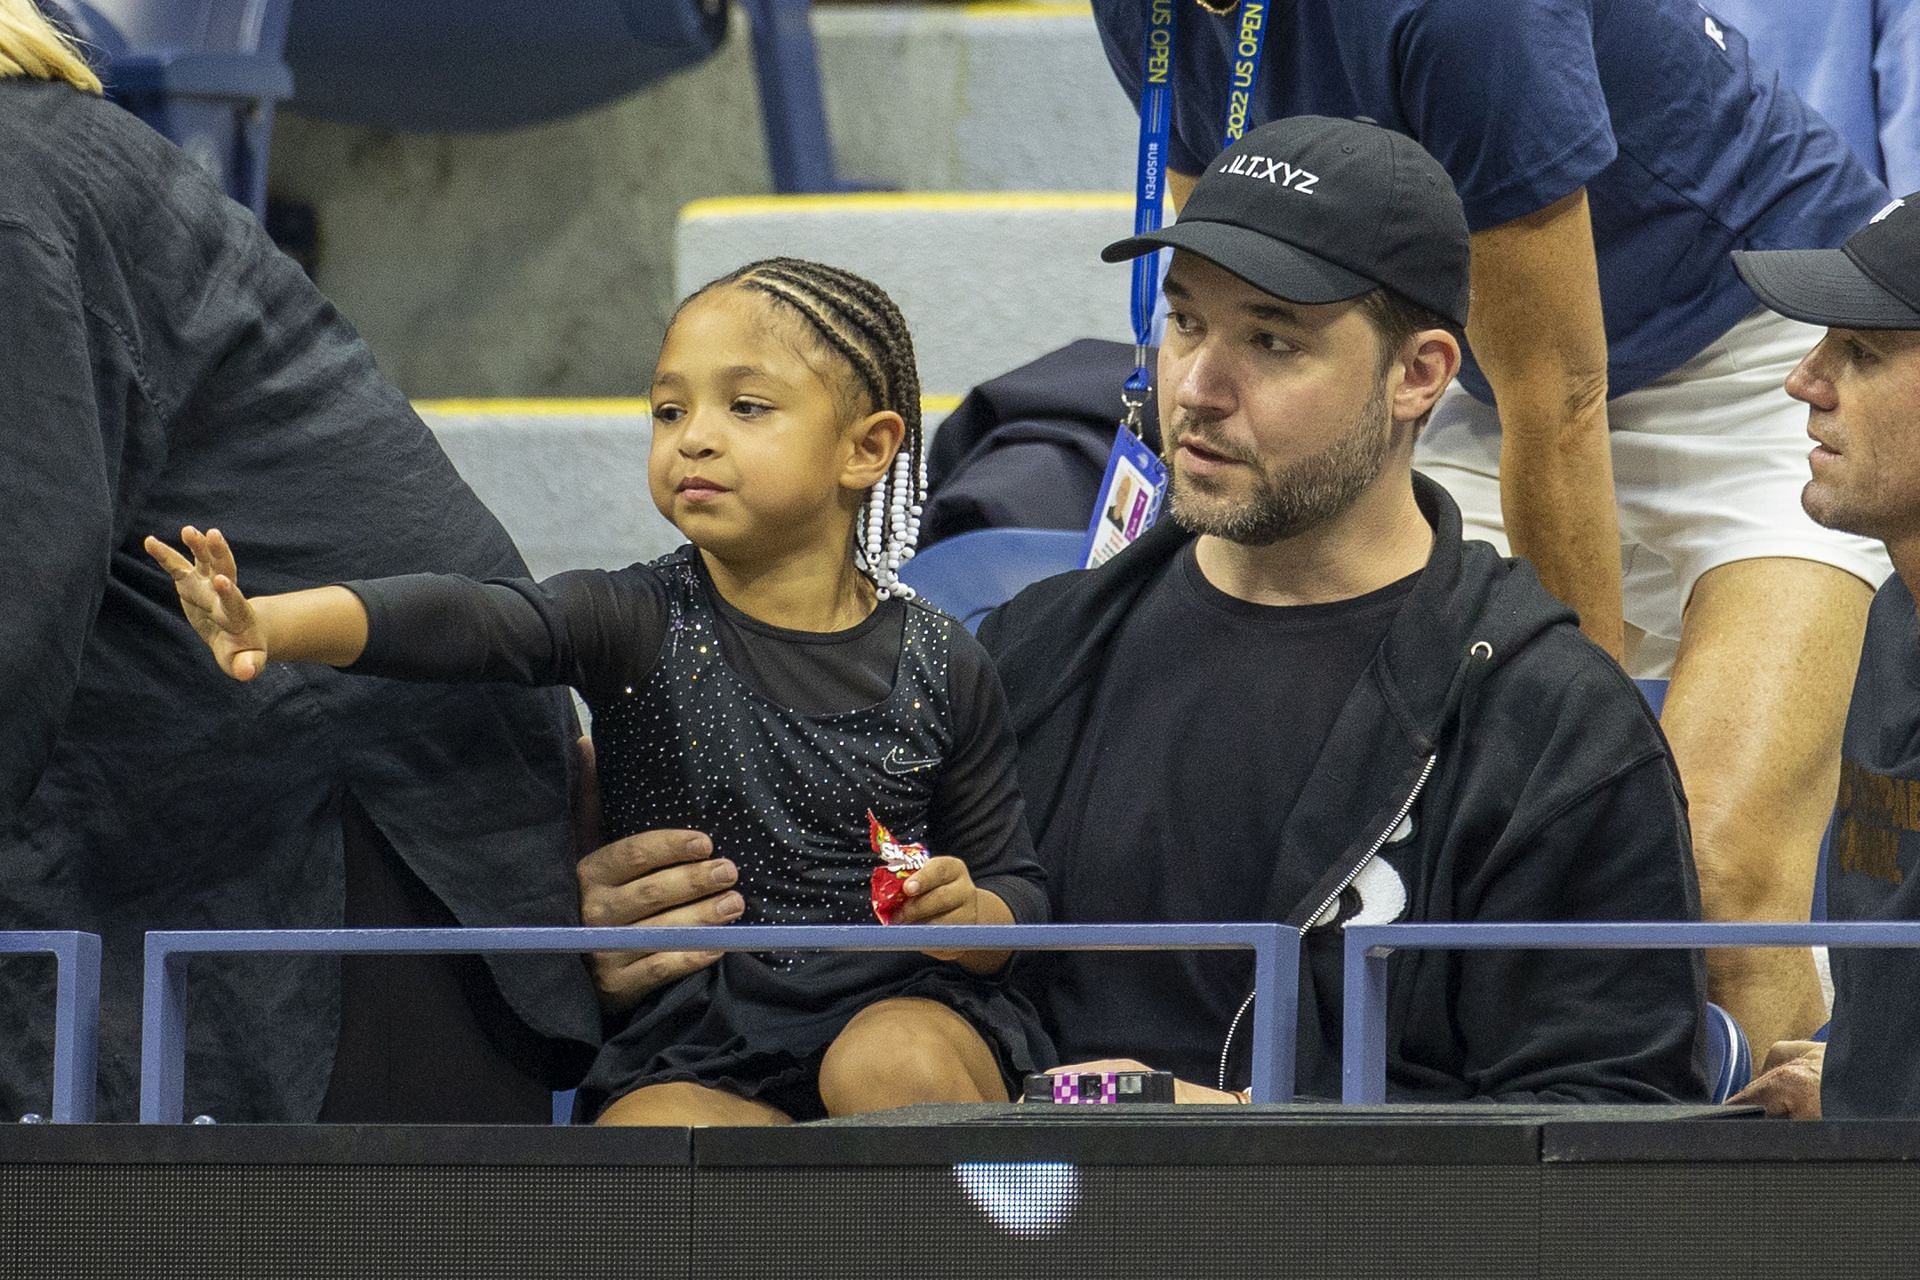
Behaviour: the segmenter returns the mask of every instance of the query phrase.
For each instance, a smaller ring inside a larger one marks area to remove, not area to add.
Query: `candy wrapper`
[[[906,903],[905,881],[913,873],[928,864],[929,856],[924,846],[918,843],[900,844],[869,809],[867,815],[869,822],[870,846],[873,853],[885,864],[872,871],[870,896],[872,908],[877,919],[884,924],[891,924],[896,913]]]

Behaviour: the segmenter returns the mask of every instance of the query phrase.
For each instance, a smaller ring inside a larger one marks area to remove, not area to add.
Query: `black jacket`
[[[1384,861],[1401,883],[1407,921],[1696,920],[1700,907],[1681,787],[1661,732],[1638,691],[1616,665],[1578,632],[1574,614],[1544,591],[1531,568],[1479,542],[1462,543],[1459,510],[1438,486],[1416,474],[1414,491],[1437,536],[1431,557],[1339,716],[1284,834],[1263,916],[1301,928],[1304,936],[1298,1051],[1300,1093],[1338,1096],[1343,918],[1358,910],[1351,887],[1369,863]],[[1389,962],[1388,1096],[1401,1100],[1695,1101],[1704,1097],[1704,964],[1695,952],[1401,952]],[[1038,851],[1057,895],[1073,856],[1061,814],[1079,793],[1077,747],[1100,684],[1109,642],[1138,594],[1191,536],[1166,520],[1102,568],[1036,583],[987,620],[980,633],[1004,679],[1021,751],[1021,778]],[[1244,1084],[1248,1019],[1240,1019],[1229,1075]],[[1076,904],[1055,900],[1054,918],[1072,922]],[[1361,886],[1385,875],[1375,866]]]
[[[573,715],[563,693],[499,687],[447,688],[362,679],[308,664],[275,664],[244,685],[222,675],[182,615],[170,579],[141,550],[142,537],[215,521],[236,545],[245,589],[268,593],[350,578],[440,569],[488,577],[525,573],[520,556],[342,316],[191,159],[124,110],[62,84],[7,79],[0,91],[0,521],[9,546],[0,575],[0,929],[85,929],[104,935],[99,1117],[130,1120],[135,1110],[142,933],[149,928],[338,927],[344,912],[341,806],[351,792],[413,870],[465,925],[578,923],[568,796]],[[187,1108],[226,1121],[311,1121],[327,1084],[338,1015],[338,963],[281,957],[203,960],[191,965]],[[521,956],[489,962],[504,996],[578,1076],[598,1040],[598,1013],[586,968],[574,958]],[[0,964],[0,1122],[49,1106],[51,965]]]

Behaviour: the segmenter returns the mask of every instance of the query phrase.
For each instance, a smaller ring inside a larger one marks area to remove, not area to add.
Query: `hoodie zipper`
[[[1362,858],[1358,860],[1327,897],[1298,930],[1303,938],[1317,919],[1334,905],[1359,874],[1378,854],[1409,814],[1436,766],[1438,752],[1428,755],[1420,774],[1397,813]]]
[[[1316,910],[1306,917],[1306,921],[1298,930],[1302,939],[1321,916],[1338,901],[1339,897],[1353,882],[1364,868],[1376,857],[1407,818],[1437,765],[1438,752],[1428,754],[1418,777],[1393,818],[1374,840],[1364,856],[1355,863]],[[1230,1052],[1238,1027],[1255,999],[1255,992],[1249,992],[1231,1021],[1221,1052],[1218,1071],[1218,1089],[1228,1091],[1227,1075]]]

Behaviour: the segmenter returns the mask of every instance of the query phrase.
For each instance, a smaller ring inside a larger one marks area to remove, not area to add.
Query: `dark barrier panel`
[[[0,1132],[0,1276],[55,1280],[348,1280],[402,1277],[492,1280],[686,1277],[689,1130],[559,1131],[542,1128],[190,1126],[18,1126]]]
[[[1641,1276],[1913,1277],[1920,1271],[1920,1122],[1833,1121],[1820,1123],[1674,1124],[1629,1133],[1615,1126],[1550,1125],[1544,1132],[1541,1172],[1541,1272],[1555,1280]]]
[[[693,1274],[751,1280],[1044,1277],[1054,1280],[1162,1280],[1170,1278],[1410,1276],[1488,1280],[1536,1275],[1537,1130],[1532,1124],[1439,1126],[1197,1122],[1191,1113],[1148,1123],[1117,1115],[1070,1124],[706,1131],[695,1140]]]
[[[0,1126],[0,1277],[174,1278],[489,1277],[967,1277],[1125,1280],[1130,1277],[1505,1277],[1912,1276],[1920,1273],[1920,1123],[1791,1125],[1698,1108],[1115,1108],[1090,1116],[1040,1108],[925,1108],[868,1119],[783,1130],[257,1126]]]

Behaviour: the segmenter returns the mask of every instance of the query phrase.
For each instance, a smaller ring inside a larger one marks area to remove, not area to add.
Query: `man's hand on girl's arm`
[[[745,902],[733,888],[738,873],[732,863],[712,857],[711,841],[703,833],[681,830],[656,830],[639,833],[609,844],[603,842],[595,761],[591,739],[579,739],[581,774],[576,799],[576,823],[583,847],[592,849],[577,862],[582,922],[590,927],[637,926],[659,927],[727,924],[740,917]],[[592,974],[603,1010],[611,1014],[627,1010],[654,991],[717,961],[722,953],[709,951],[672,952],[597,952],[590,956]]]

